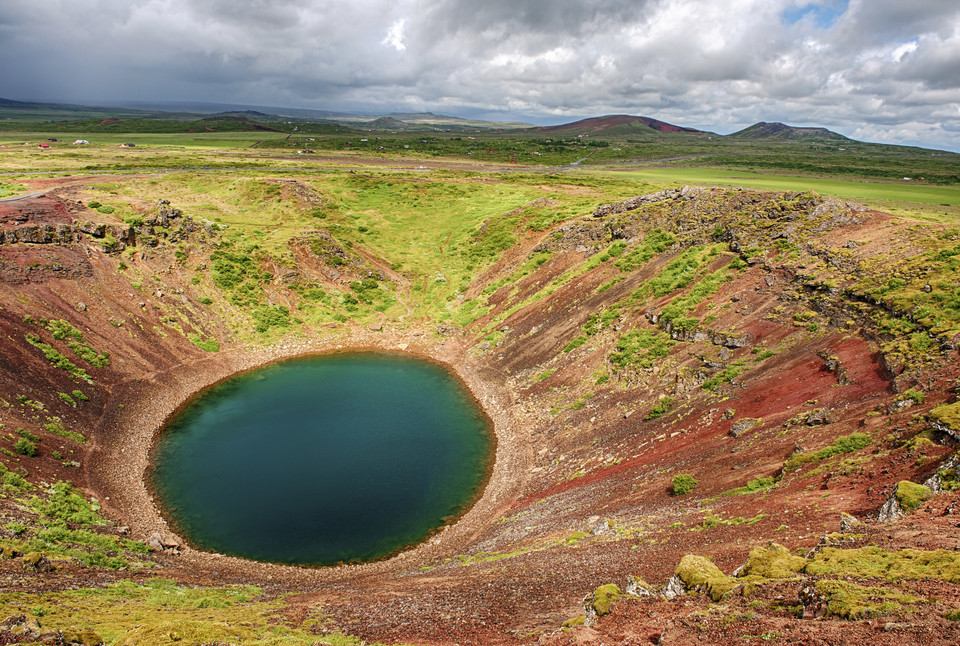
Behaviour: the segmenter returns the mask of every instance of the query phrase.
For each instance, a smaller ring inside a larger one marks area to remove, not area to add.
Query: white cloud
[[[404,37],[404,29],[406,21],[403,18],[393,23],[381,43],[382,44],[391,46],[398,51],[404,51],[406,47],[403,41]]]

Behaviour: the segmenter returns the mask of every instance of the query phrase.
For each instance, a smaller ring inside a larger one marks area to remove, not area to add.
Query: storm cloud
[[[858,139],[960,150],[960,5],[954,0],[556,0],[20,0],[7,0],[0,8],[0,97],[15,99],[105,104],[123,101],[198,101],[295,107],[357,112],[430,111],[466,116],[559,123],[581,117],[615,113],[643,115],[726,134],[760,120],[828,127]]]

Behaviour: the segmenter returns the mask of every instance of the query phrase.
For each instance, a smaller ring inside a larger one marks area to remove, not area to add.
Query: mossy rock
[[[86,646],[101,646],[105,641],[95,632],[89,628],[83,628],[79,629],[73,628],[69,628],[60,630],[64,644]]]
[[[592,606],[598,617],[609,614],[613,604],[621,600],[622,593],[619,587],[615,584],[606,584],[594,590]]]
[[[177,644],[177,646],[200,646],[217,642],[232,643],[241,643],[254,640],[255,636],[251,631],[221,623],[193,621],[164,621],[138,627],[125,633],[116,641],[114,646],[138,646],[144,644],[160,646],[166,644]]]
[[[676,574],[683,582],[687,589],[696,589],[707,593],[715,601],[719,601],[740,584],[737,578],[723,574],[716,565],[704,557],[695,555],[685,555],[681,560],[676,569]]]
[[[905,594],[897,589],[862,586],[844,581],[834,580],[821,580],[816,583],[816,589],[825,603],[827,615],[854,620],[904,611],[906,606],[921,603],[924,599]]]
[[[25,554],[22,560],[23,567],[26,569],[32,569],[41,572],[48,572],[54,569],[46,555],[40,552],[32,552]]]
[[[586,615],[580,615],[569,619],[565,621],[561,624],[561,628],[568,629],[584,625],[586,620]]]
[[[807,559],[791,554],[788,549],[776,543],[772,543],[767,546],[754,548],[751,552],[745,565],[740,573],[740,577],[755,576],[772,579],[785,579],[794,577],[803,570],[809,562]]]
[[[903,480],[898,483],[895,495],[902,509],[907,512],[911,511],[917,508],[932,497],[932,491],[926,486],[909,481]]]
[[[946,404],[933,408],[929,414],[931,418],[937,421],[955,431],[960,432],[960,401],[950,404]]]

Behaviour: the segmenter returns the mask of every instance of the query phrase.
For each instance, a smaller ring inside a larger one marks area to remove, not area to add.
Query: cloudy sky
[[[830,128],[857,139],[924,146],[960,151],[960,0],[1,0],[0,15],[0,98],[104,104],[125,101],[196,101],[310,108],[357,112],[426,111],[463,116],[553,124],[601,114],[636,114],[726,134],[761,120]]]

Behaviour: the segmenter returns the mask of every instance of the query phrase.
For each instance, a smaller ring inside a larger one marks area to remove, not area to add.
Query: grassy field
[[[75,140],[86,140],[90,142],[89,147],[94,149],[129,143],[144,147],[187,149],[246,148],[260,141],[281,140],[287,137],[286,133],[270,132],[203,132],[181,133],[125,133],[103,132],[81,132],[65,134],[53,131],[42,133],[0,132],[0,144],[10,147],[18,146],[35,149],[39,143],[50,143],[52,152],[65,149],[80,150],[88,147],[72,145]],[[49,138],[56,138],[58,142],[48,142]]]
[[[909,217],[950,221],[960,218],[960,185],[933,185],[912,181],[890,182],[737,171],[721,168],[683,167],[667,167],[613,172],[644,181],[713,186],[737,186],[772,191],[804,191],[813,190],[822,194],[860,202],[871,207]],[[612,171],[599,171],[604,174]]]

